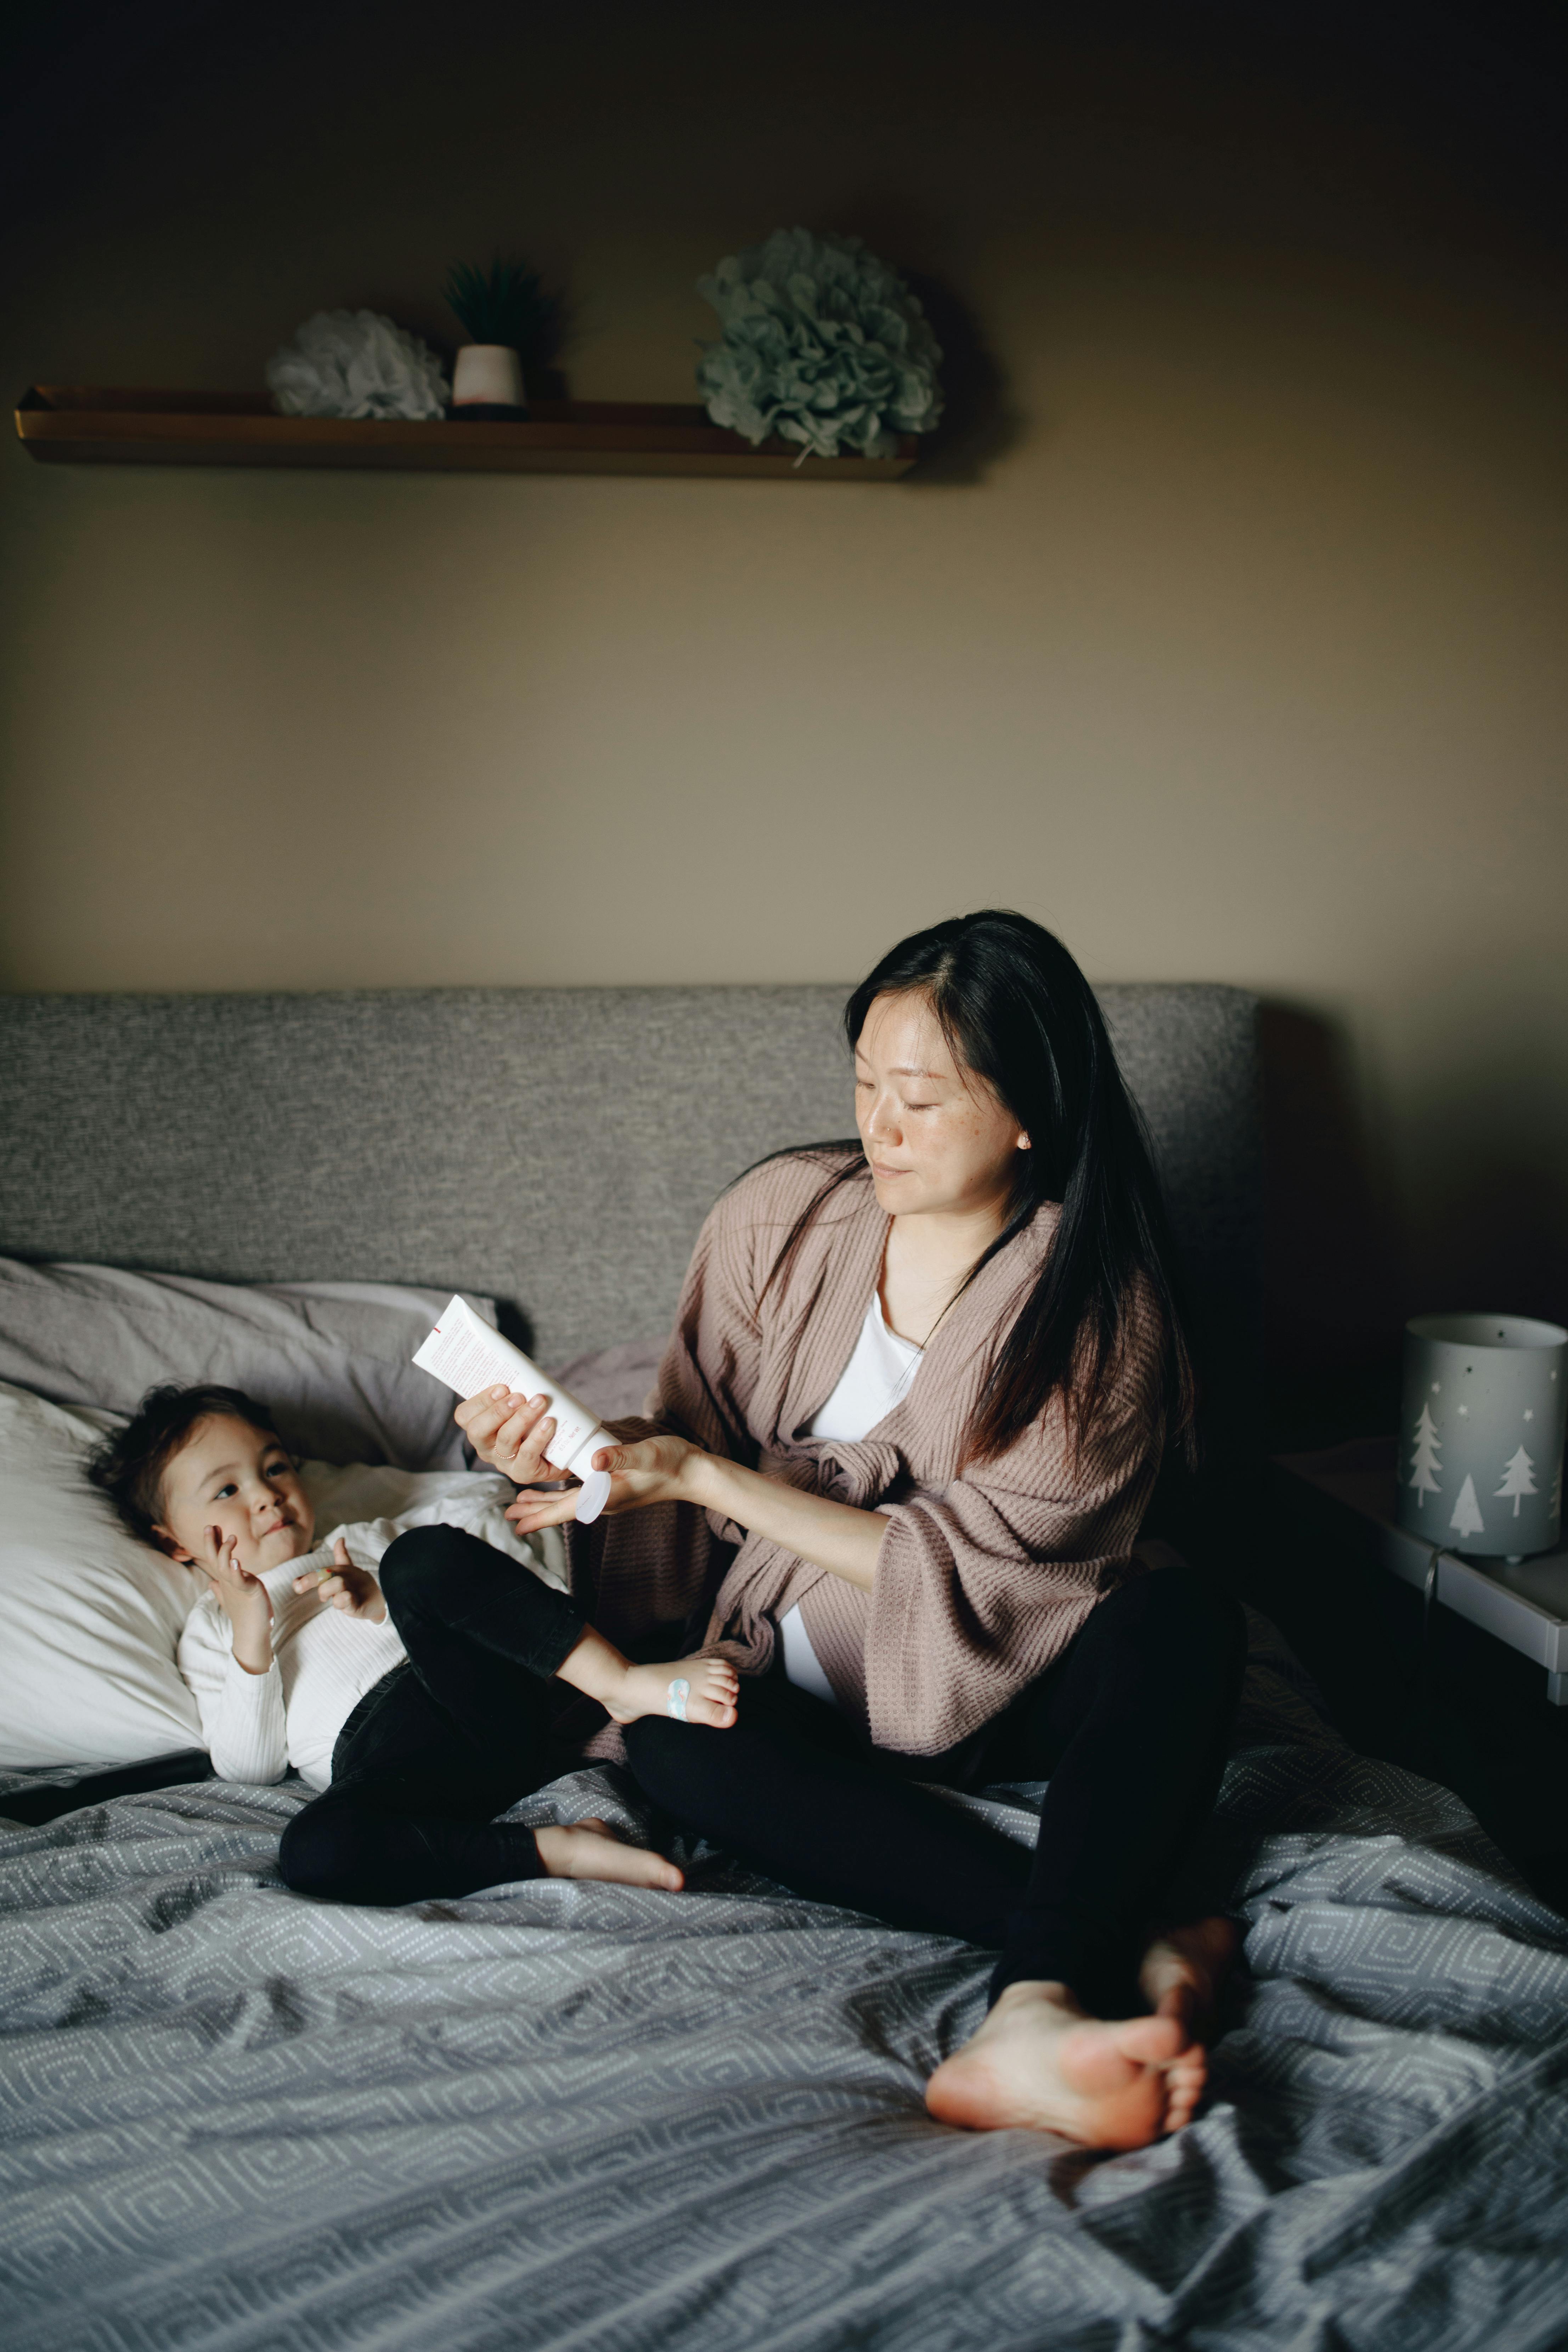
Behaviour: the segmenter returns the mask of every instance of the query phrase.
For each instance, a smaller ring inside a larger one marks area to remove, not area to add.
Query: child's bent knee
[[[376,1573],[389,1607],[416,1603],[425,1587],[433,1586],[442,1578],[444,1555],[451,1530],[441,1525],[407,1529],[395,1538],[384,1555]]]

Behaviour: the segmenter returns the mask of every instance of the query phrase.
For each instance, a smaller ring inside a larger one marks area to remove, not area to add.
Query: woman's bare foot
[[[1028,1980],[1006,1988],[974,2035],[934,2073],[925,2090],[928,2110],[940,2120],[975,2129],[1022,2127],[1055,2132],[1091,2147],[1127,2149],[1149,2145],[1173,2126],[1169,2074],[1189,2045],[1186,2031],[1173,2016],[1156,2016],[1106,2022],[1090,2019],[1062,1983]]]
[[[548,1876],[597,1881],[679,1892],[685,1884],[680,1869],[659,1854],[619,1841],[602,1819],[591,1817],[572,1825],[541,1827],[534,1832],[535,1843]]]
[[[602,1699],[607,1711],[617,1723],[628,1723],[646,1716],[668,1714],[672,1683],[683,1681],[690,1686],[682,1696],[686,1720],[713,1727],[731,1727],[736,1721],[740,1678],[734,1667],[724,1658],[695,1656],[666,1664],[639,1666],[627,1664],[615,1691]]]
[[[1139,1971],[1139,1985],[1158,2016],[1173,2019],[1187,2037],[1187,2045],[1169,2071],[1170,2115],[1167,2129],[1174,2130],[1192,2118],[1205,2088],[1207,2060],[1205,2045],[1213,2035],[1219,1990],[1237,1954],[1239,1937],[1232,1921],[1217,1915],[1163,1931],[1146,1948]]]

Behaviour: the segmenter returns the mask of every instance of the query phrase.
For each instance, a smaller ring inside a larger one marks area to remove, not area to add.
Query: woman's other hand
[[[612,1483],[604,1516],[630,1511],[656,1502],[696,1499],[693,1482],[696,1472],[710,1458],[698,1447],[673,1433],[661,1433],[635,1443],[602,1447],[593,1455],[590,1466],[609,1472]],[[576,1489],[557,1495],[528,1494],[520,1496],[504,1516],[524,1534],[575,1517]]]
[[[478,1456],[520,1486],[528,1486],[542,1478],[564,1476],[568,1474],[551,1465],[548,1447],[558,1427],[545,1396],[527,1397],[499,1384],[459,1402],[453,1416]]]
[[[369,1571],[355,1565],[351,1559],[343,1538],[338,1537],[333,1543],[333,1569],[310,1570],[294,1580],[294,1590],[301,1594],[315,1590],[320,1601],[344,1614],[367,1622],[384,1622],[388,1610],[377,1579]]]
[[[266,1674],[271,1666],[271,1604],[264,1584],[237,1560],[237,1537],[223,1538],[217,1526],[206,1528],[202,1555],[195,1564],[208,1581],[210,1591],[231,1624],[233,1654],[244,1669],[252,1674]]]

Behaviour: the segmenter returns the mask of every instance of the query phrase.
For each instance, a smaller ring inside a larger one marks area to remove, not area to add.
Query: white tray
[[[1555,1705],[1568,1706],[1568,1547],[1513,1564],[1469,1559],[1404,1529],[1395,1523],[1397,1440],[1391,1436],[1361,1440],[1324,1452],[1275,1457],[1276,1469],[1306,1484],[1332,1508],[1337,1526],[1361,1554],[1423,1591],[1428,1605],[1438,1601],[1546,1668],[1548,1698]]]

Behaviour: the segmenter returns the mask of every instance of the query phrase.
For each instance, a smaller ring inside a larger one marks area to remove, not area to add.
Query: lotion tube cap
[[[601,1514],[609,1496],[611,1483],[610,1474],[592,1468],[593,1454],[616,1442],[607,1431],[596,1423],[585,1437],[581,1437],[566,1457],[563,1467],[582,1480],[575,1515],[577,1525],[591,1525]]]
[[[575,1519],[577,1525],[591,1525],[602,1514],[611,1490],[611,1477],[609,1472],[589,1469],[583,1475],[583,1483],[577,1497]]]

